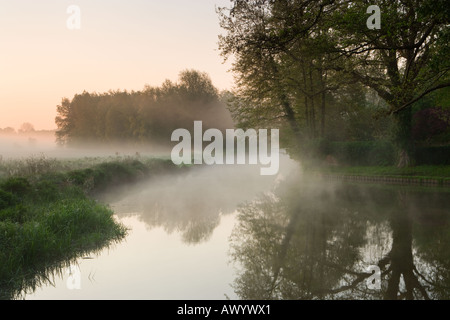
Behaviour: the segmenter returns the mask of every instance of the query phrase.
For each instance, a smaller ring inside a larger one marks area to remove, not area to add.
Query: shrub
[[[17,198],[11,193],[0,189],[0,210],[7,208],[17,203]]]
[[[59,190],[54,182],[49,180],[43,180],[37,182],[34,187],[35,189],[34,195],[37,200],[44,201],[54,201],[58,199],[59,195]]]
[[[429,108],[418,111],[413,117],[414,123],[412,130],[412,134],[415,140],[424,141],[434,140],[438,140],[439,136],[445,134],[446,132],[450,132],[450,110],[437,107],[432,107],[434,108]]]
[[[70,181],[76,185],[81,186],[85,183],[88,178],[92,176],[93,172],[93,170],[91,169],[86,169],[82,170],[76,170],[68,172],[68,174],[67,174]]]
[[[450,145],[445,146],[431,147],[422,147],[416,148],[415,158],[418,165],[450,165]]]
[[[11,206],[1,211],[0,212],[0,221],[10,221],[10,222],[22,224],[23,223],[32,217],[32,213],[24,206],[19,204],[20,205]]]
[[[383,141],[373,141],[339,142],[334,142],[322,141],[315,145],[316,151],[312,153],[324,160],[327,156],[331,156],[335,158],[339,164],[345,165],[364,166],[384,166],[393,165],[396,157],[395,148],[391,143]]]
[[[31,190],[31,185],[27,179],[19,177],[14,177],[16,178],[10,178],[8,179],[0,185],[0,187],[4,190],[13,194],[22,196],[28,194]]]

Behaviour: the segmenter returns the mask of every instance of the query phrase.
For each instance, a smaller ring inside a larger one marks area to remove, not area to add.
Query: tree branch
[[[407,108],[414,103],[418,101],[428,94],[439,89],[445,88],[446,87],[450,87],[450,81],[449,81],[428,89],[418,96],[407,103],[396,109],[389,112],[389,114],[397,114],[401,111]]]

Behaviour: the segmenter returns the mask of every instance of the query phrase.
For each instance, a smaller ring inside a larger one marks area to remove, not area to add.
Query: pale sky
[[[72,98],[74,94],[84,92],[104,92],[110,90],[141,90],[145,84],[159,86],[166,79],[177,81],[179,72],[185,69],[195,69],[209,74],[215,86],[221,90],[232,88],[233,78],[229,71],[230,63],[223,64],[218,48],[218,35],[222,33],[215,6],[229,6],[229,0],[0,0],[0,129],[9,126],[18,129],[23,122],[30,122],[38,129],[55,129],[56,107],[63,97]],[[70,30],[66,23],[72,16],[67,10],[71,4],[80,8],[80,30]]]

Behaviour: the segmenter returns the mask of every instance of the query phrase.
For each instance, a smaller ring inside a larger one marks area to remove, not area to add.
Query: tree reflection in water
[[[120,217],[126,216],[136,211],[139,218],[149,229],[158,227],[162,227],[169,234],[176,232],[180,233],[182,241],[187,244],[196,244],[207,242],[220,222],[222,216],[233,213],[236,209],[238,204],[249,199],[253,199],[259,192],[270,190],[273,184],[274,176],[260,176],[259,169],[244,165],[224,167],[220,170],[210,167],[197,169],[193,168],[183,175],[166,176],[162,179],[157,179],[137,185],[126,192],[119,192],[108,196],[116,201],[106,200],[112,202],[115,213]]]
[[[231,257],[240,272],[233,285],[238,297],[246,299],[448,299],[450,295],[450,256],[448,248],[450,233],[449,192],[389,186],[376,186],[292,181],[285,183],[272,193],[267,193],[240,207],[237,224],[231,237]],[[367,268],[374,264],[381,269],[380,287],[375,289],[368,287],[372,274]]]

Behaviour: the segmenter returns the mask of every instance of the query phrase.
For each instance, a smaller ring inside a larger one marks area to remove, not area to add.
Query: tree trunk
[[[321,97],[321,138],[325,138],[325,122],[326,114],[325,116],[326,108],[326,85],[327,75],[326,71],[325,74],[322,68],[320,68],[318,72],[319,72],[319,77],[321,89],[322,90]]]
[[[316,137],[316,125],[315,106],[314,97],[313,92],[314,94],[314,88],[312,70],[313,67],[311,63],[310,65],[309,74],[310,87],[311,101],[311,110],[312,136],[314,140]]]
[[[300,143],[301,137],[300,128],[298,123],[295,117],[295,113],[288,98],[286,94],[282,93],[279,96],[280,101],[283,109],[286,115],[286,118],[294,134],[296,141],[296,143]]]
[[[412,121],[412,112],[410,108],[408,108],[394,115],[395,119],[395,125],[394,140],[398,150],[398,156],[397,167],[401,168],[406,167],[413,165],[413,160],[414,146],[411,133]]]
[[[326,93],[324,90],[323,93],[321,95],[321,137],[324,138],[325,136],[325,124],[326,100]]]

